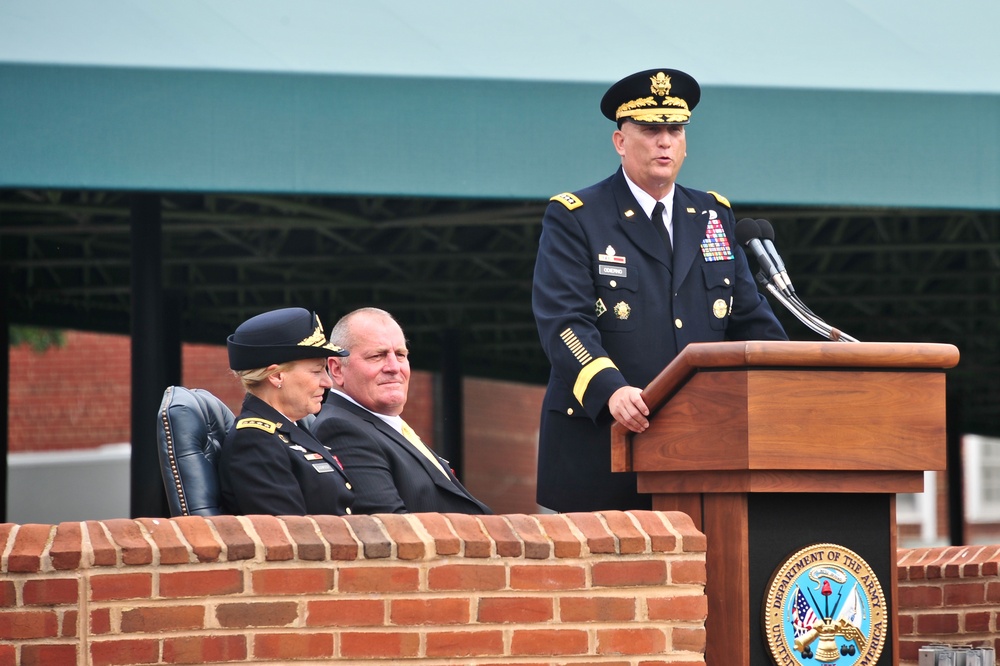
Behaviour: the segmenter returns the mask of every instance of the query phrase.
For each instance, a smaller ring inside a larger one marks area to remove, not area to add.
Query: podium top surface
[[[931,343],[892,343],[808,341],[735,341],[690,344],[644,388],[643,398],[652,409],[699,369],[788,367],[809,368],[852,368],[876,370],[900,369],[915,370],[941,370],[957,366],[960,351],[954,345]]]

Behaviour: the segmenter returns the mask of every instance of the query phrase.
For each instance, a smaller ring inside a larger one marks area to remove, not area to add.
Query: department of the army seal
[[[804,548],[788,557],[773,575],[766,594],[762,615],[762,627],[772,660],[780,666],[795,664],[836,664],[840,666],[875,664],[885,645],[889,628],[889,610],[879,581],[867,563],[853,551],[835,544],[821,543]]]

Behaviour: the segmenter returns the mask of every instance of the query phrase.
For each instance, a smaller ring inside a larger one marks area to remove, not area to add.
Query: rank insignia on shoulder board
[[[733,260],[734,258],[727,236],[720,220],[713,218],[708,223],[705,237],[701,242],[701,248],[703,256],[706,262],[724,261]]]
[[[573,210],[582,206],[583,202],[573,194],[569,192],[563,192],[565,193],[557,194],[550,198],[550,201],[557,201],[565,206],[569,210]]]
[[[239,420],[236,425],[236,429],[253,428],[258,429],[273,434],[277,429],[279,424],[268,420],[257,418],[245,418]]]

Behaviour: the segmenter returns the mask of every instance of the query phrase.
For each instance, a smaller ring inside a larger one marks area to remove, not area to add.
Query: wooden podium
[[[751,341],[690,344],[642,391],[651,412],[649,429],[637,435],[616,423],[612,430],[612,470],[637,472],[638,491],[653,495],[653,509],[687,512],[707,537],[707,584],[708,608],[706,660],[708,664],[772,664],[761,628],[761,605],[770,576],[782,560],[803,547],[822,542],[840,543],[865,558],[881,582],[891,614],[890,633],[878,664],[898,664],[895,493],[922,492],[924,471],[945,469],[945,369],[957,365],[959,353],[955,346],[939,344]]]

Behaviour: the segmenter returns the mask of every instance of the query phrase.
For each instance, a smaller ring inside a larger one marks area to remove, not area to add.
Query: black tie
[[[663,203],[658,201],[654,206],[651,216],[651,220],[660,235],[669,254],[672,254],[672,246],[669,234],[664,223],[663,214],[665,207]]]

